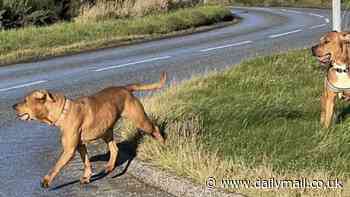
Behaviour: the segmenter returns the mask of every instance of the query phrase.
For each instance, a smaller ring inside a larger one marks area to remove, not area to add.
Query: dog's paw
[[[90,183],[90,177],[81,177],[80,180],[80,184],[86,184]]]
[[[159,143],[164,145],[165,144],[165,140],[163,136],[158,132],[153,132],[152,135]]]
[[[114,165],[107,164],[106,166],[105,164],[105,173],[107,173],[107,174],[113,171],[114,169]]]
[[[50,181],[48,176],[45,176],[42,181],[41,183],[41,187],[44,188],[48,188],[50,184]]]

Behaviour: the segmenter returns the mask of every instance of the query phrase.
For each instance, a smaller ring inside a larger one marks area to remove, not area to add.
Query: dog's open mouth
[[[24,113],[22,114],[17,114],[17,117],[21,120],[25,120],[25,121],[30,119],[30,115],[28,113]]]
[[[317,57],[320,63],[325,64],[329,64],[331,61],[331,55],[329,52],[328,54],[321,56],[319,56]]]

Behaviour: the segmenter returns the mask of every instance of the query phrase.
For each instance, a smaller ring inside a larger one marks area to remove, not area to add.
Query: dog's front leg
[[[89,183],[90,182],[91,174],[92,176],[91,164],[89,160],[89,159],[86,146],[85,144],[79,144],[78,146],[78,150],[80,154],[82,160],[84,164],[84,171],[83,175],[80,179],[80,183],[85,184]]]
[[[325,91],[327,90],[324,90],[324,92],[320,99],[321,103],[321,113],[320,122],[322,126],[325,126],[326,112],[326,101],[327,99]]]
[[[337,93],[330,91],[326,86],[324,94],[321,99],[322,107],[321,117],[321,121],[322,125],[326,128],[330,127],[330,126],[332,122],[334,111]]]
[[[60,171],[73,157],[78,144],[79,140],[78,132],[73,131],[71,132],[63,132],[63,134],[61,138],[61,142],[63,147],[63,151],[60,156],[54,167],[52,169],[49,174],[44,177],[41,183],[41,186],[45,188],[49,187],[54,178],[55,178]]]

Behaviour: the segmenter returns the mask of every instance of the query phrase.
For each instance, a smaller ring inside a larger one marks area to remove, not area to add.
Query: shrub
[[[41,25],[51,23],[57,20],[56,13],[49,9],[48,7],[51,5],[47,4],[47,9],[37,9],[42,7],[34,1],[24,0],[16,0],[12,1],[8,0],[4,1],[0,4],[0,28],[13,28],[20,27],[31,24],[37,25]]]
[[[80,0],[15,0],[2,0],[0,3],[0,29],[16,28],[31,25],[44,25],[51,24],[59,20],[69,20],[77,15],[79,10],[80,4]]]

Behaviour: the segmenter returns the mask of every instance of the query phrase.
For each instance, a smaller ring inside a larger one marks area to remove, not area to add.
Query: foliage
[[[61,0],[63,1],[55,0],[2,0],[0,3],[0,29],[5,29],[22,27],[30,25],[44,25],[51,24],[60,20],[69,20],[78,14],[77,12],[80,4],[78,0]]]

